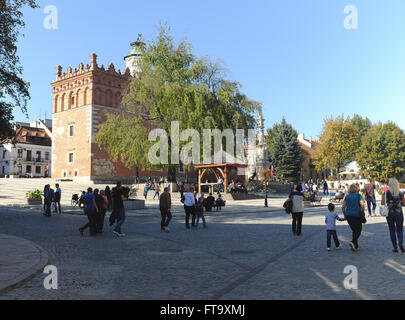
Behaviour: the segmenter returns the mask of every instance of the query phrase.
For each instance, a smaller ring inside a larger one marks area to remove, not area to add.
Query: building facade
[[[63,74],[61,65],[56,68],[56,80],[51,83],[53,91],[53,122],[52,167],[52,178],[97,182],[141,178],[167,176],[167,170],[155,171],[142,171],[137,168],[126,168],[121,162],[112,160],[106,152],[98,147],[94,140],[97,130],[97,126],[105,120],[108,113],[122,112],[121,100],[131,80],[132,75],[136,75],[139,70],[137,63],[143,42],[139,39],[132,44],[132,49],[129,55],[124,58],[127,65],[125,71],[116,70],[112,63],[106,68],[102,65],[98,65],[96,54],[91,54],[90,61],[86,66],[82,63],[74,70],[70,67]],[[193,178],[194,172],[188,172],[180,167],[176,175],[181,178]]]
[[[300,177],[301,181],[308,181],[312,180],[314,183],[318,180],[326,179],[328,178],[327,171],[320,171],[322,172],[317,171],[314,163],[315,157],[315,152],[319,146],[319,142],[315,141],[311,138],[306,140],[304,134],[298,134],[298,141],[300,145],[303,158],[301,169]]]
[[[45,177],[50,176],[51,168],[51,157],[52,143],[51,136],[52,134],[51,121],[48,119],[34,121],[30,123],[18,123],[14,126],[15,134],[13,138],[7,139],[0,142],[0,177],[8,176]]]

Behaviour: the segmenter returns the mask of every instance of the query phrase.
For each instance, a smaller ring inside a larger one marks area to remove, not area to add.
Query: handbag
[[[288,199],[284,202],[283,207],[284,207],[287,214],[291,214],[293,206],[292,200],[290,198]]]
[[[384,193],[385,199],[385,205],[381,206],[380,205],[379,212],[380,210],[380,215],[384,217],[387,217],[389,213],[389,209],[387,203],[387,192]]]

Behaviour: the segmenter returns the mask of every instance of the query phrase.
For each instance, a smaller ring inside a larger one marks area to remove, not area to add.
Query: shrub
[[[38,190],[31,190],[33,191],[28,191],[26,194],[26,198],[29,199],[38,199],[42,197],[43,195],[42,191]]]

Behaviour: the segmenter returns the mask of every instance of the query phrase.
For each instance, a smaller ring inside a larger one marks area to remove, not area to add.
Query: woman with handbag
[[[381,204],[385,210],[381,210],[383,217],[387,213],[386,219],[389,227],[390,235],[393,246],[393,252],[398,254],[398,245],[402,253],[405,253],[405,249],[403,245],[403,228],[404,218],[403,213],[402,206],[405,206],[405,199],[404,194],[400,192],[400,185],[397,179],[394,178],[389,181],[389,188],[384,194],[382,198]]]
[[[342,206],[342,210],[345,217],[352,231],[352,241],[348,242],[353,252],[357,252],[359,250],[358,241],[362,231],[362,223],[365,223],[364,214],[364,200],[362,196],[358,193],[358,189],[356,185],[352,184],[348,190],[349,194],[345,198]]]

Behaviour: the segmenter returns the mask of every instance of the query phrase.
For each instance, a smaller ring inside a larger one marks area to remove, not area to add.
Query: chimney
[[[61,77],[62,73],[62,65],[61,67],[60,65],[56,67],[56,75],[58,77],[56,78]]]
[[[90,57],[91,57],[91,61],[90,65],[92,70],[97,69],[97,55],[93,53]]]

